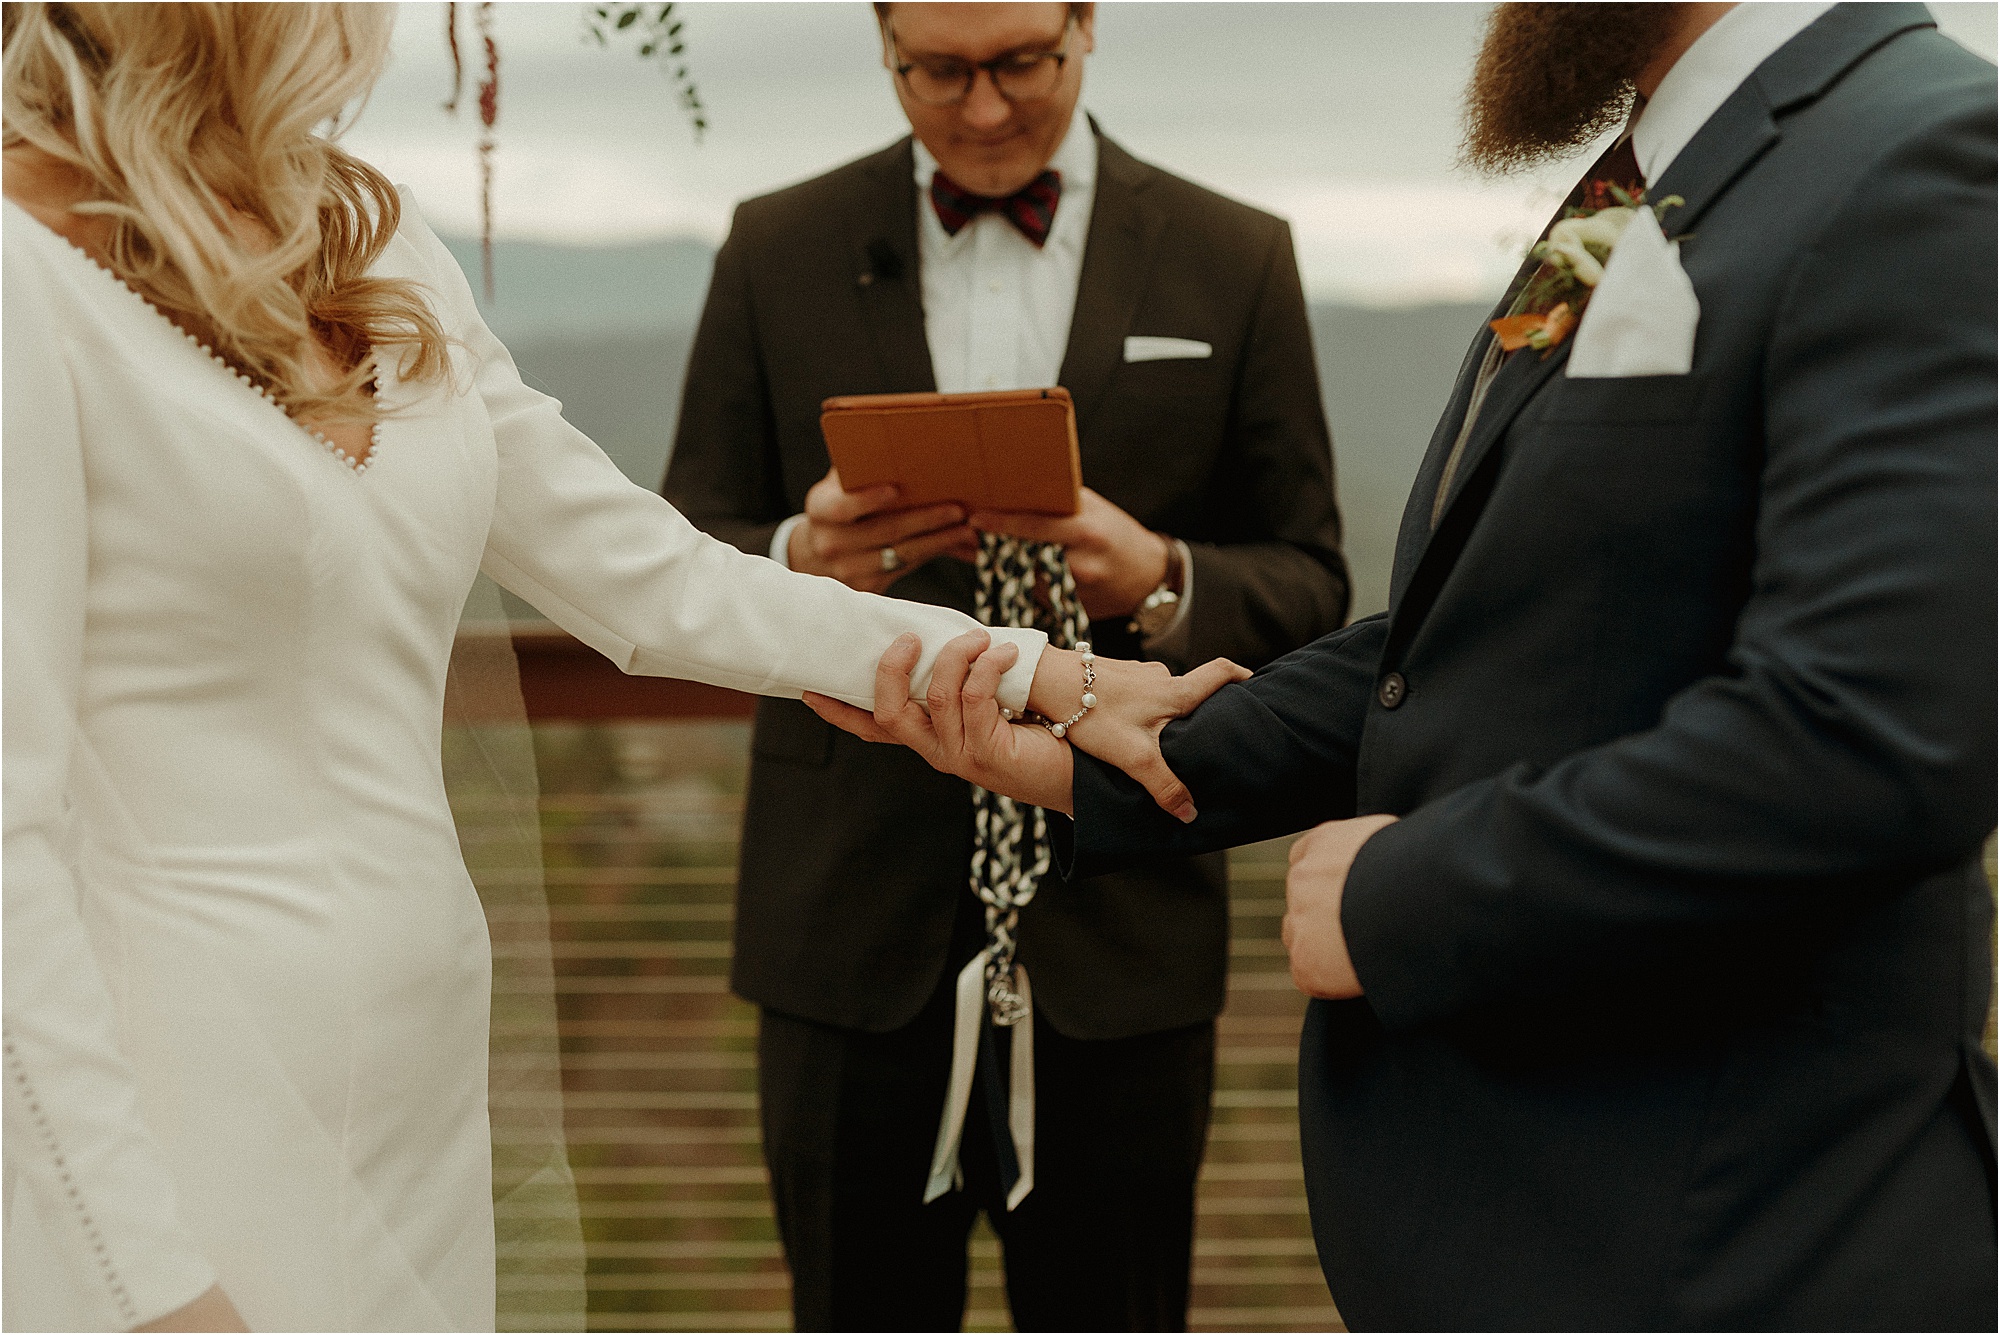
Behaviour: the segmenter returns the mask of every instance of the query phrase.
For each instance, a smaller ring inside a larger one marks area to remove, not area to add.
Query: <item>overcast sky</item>
[[[1316,298],[1385,305],[1485,298],[1498,288],[1581,166],[1572,162],[1527,178],[1487,183],[1454,168],[1460,97],[1486,5],[1446,3],[1123,3],[1099,5],[1097,53],[1087,67],[1083,99],[1107,132],[1141,157],[1291,219],[1308,288]],[[581,3],[499,3],[494,18],[503,60],[494,226],[500,236],[589,246],[687,234],[718,243],[735,201],[811,176],[887,143],[907,130],[884,72],[867,4],[837,3],[683,3],[686,39],[711,128],[697,146],[666,78],[627,44],[605,50],[585,41]],[[440,110],[450,82],[442,3],[402,4],[392,65],[346,143],[415,191],[428,219],[443,232],[477,231],[476,117],[470,96],[456,121]],[[1990,60],[1996,52],[1994,4],[1933,5],[1947,31]]]

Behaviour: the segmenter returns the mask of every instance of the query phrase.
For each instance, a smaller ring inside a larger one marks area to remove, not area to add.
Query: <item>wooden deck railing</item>
[[[679,679],[626,675],[600,654],[558,628],[516,624],[510,632],[520,665],[523,696],[531,721],[583,721],[748,718],[754,709],[755,697],[727,689]]]

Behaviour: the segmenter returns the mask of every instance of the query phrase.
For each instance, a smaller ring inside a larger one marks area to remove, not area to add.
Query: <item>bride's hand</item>
[[[1252,672],[1226,659],[1215,659],[1176,678],[1164,664],[1094,657],[1096,705],[1065,730],[1067,741],[1122,771],[1144,786],[1160,807],[1183,821],[1192,821],[1196,814],[1190,793],[1170,769],[1161,752],[1158,739],[1168,722],[1189,714],[1220,687],[1250,678]],[[1078,711],[1083,693],[1083,661],[1078,651],[1045,648],[1029,691],[1029,708],[1047,718],[1066,721]]]
[[[909,745],[933,767],[1033,805],[1068,812],[1071,807],[1071,757],[1068,747],[1041,728],[1012,725],[1001,715],[996,695],[1000,678],[1018,658],[1018,646],[1008,642],[992,647],[985,631],[973,631],[947,642],[934,662],[924,707],[910,700],[911,677],[922,647],[915,635],[900,635],[878,661],[874,714],[821,695],[807,693],[803,699],[822,718],[867,741]]]

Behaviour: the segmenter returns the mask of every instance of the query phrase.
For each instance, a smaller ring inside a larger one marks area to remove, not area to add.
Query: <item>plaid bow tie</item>
[[[965,190],[940,171],[933,173],[930,189],[931,200],[940,222],[948,235],[955,235],[977,215],[988,210],[998,211],[1038,248],[1044,245],[1051,227],[1062,189],[1060,172],[1047,169],[1021,190],[1003,198],[977,195]]]

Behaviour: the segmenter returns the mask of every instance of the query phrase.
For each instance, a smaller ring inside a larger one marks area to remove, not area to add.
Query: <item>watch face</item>
[[[1160,589],[1149,595],[1132,617],[1141,634],[1148,637],[1158,635],[1172,623],[1178,609],[1178,596],[1170,590]]]

